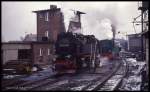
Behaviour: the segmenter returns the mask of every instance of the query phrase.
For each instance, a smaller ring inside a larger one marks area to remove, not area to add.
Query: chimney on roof
[[[50,9],[57,9],[57,5],[50,5]]]

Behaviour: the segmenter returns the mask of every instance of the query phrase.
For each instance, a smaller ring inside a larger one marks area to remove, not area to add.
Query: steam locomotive
[[[100,41],[95,38],[94,35],[87,35],[77,34],[70,32],[65,32],[58,35],[58,38],[56,42],[55,47],[56,53],[55,51],[56,56],[56,60],[53,62],[54,70],[55,71],[59,74],[64,73],[76,73],[81,70],[81,69],[86,68],[93,70],[92,72],[94,72],[94,68],[95,69],[99,66],[100,60],[100,56],[102,57],[106,57],[110,60],[112,60],[116,58],[116,55],[114,55],[119,53],[119,51],[114,51],[114,47],[113,42],[112,40],[102,40]],[[119,49],[118,48],[116,45],[115,48]]]
[[[65,32],[58,35],[58,38],[56,42],[55,47],[56,53],[55,51],[56,57],[56,59],[53,64],[54,66],[54,70],[58,73],[76,73],[82,68],[86,68],[93,69],[97,67],[99,61],[98,57],[99,53],[98,43],[99,43],[97,39],[92,35],[89,35],[75,34],[71,32]]]

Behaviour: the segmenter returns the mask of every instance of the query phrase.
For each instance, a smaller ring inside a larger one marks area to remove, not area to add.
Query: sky
[[[1,7],[2,13],[2,41],[20,40],[20,38],[25,36],[27,34],[31,34],[29,33],[36,34],[37,27],[36,26],[36,14],[31,11],[49,9],[51,4],[52,5],[57,5],[57,7],[61,9],[64,15],[64,20],[66,29],[68,29],[68,26],[70,18],[73,17],[73,11],[70,9],[77,10],[87,13],[81,16],[82,29],[82,33],[86,35],[95,35],[96,38],[100,40],[105,39],[111,39],[112,37],[111,25],[114,25],[116,29],[116,32],[120,32],[120,34],[116,34],[116,38],[125,38],[125,33],[130,34],[134,34],[135,32],[133,25],[131,22],[133,22],[133,18],[138,17],[136,16],[140,15],[140,11],[138,9],[138,3],[137,1],[131,2],[132,1],[120,2],[115,1],[111,2],[100,2],[96,1],[92,2],[74,2],[76,1],[69,2],[65,1],[61,2],[51,2],[46,2],[38,1],[40,2],[35,1],[25,2],[7,2],[2,2],[2,9]],[[137,33],[141,32],[141,30],[140,26],[136,26],[135,28]]]

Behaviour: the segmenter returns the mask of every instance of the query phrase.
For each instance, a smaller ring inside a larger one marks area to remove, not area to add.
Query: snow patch
[[[141,81],[141,76],[137,77],[138,76],[130,76],[129,78],[125,79],[124,80],[124,85],[125,83],[123,90],[132,91],[140,91]]]
[[[83,85],[81,86],[76,87],[70,89],[72,90],[75,91],[80,91],[87,85]]]
[[[22,76],[24,75],[4,75],[3,78],[6,79],[11,79],[17,77]]]
[[[140,90],[142,79],[141,81],[141,77],[140,72],[142,68],[145,64],[145,62],[137,62],[135,58],[129,58],[125,60],[129,63],[129,68],[130,72],[128,74],[129,76],[123,79],[123,81],[121,87],[119,88],[120,90],[133,91],[140,91],[141,89]]]
[[[24,78],[21,78],[21,80],[24,80],[29,81],[27,80],[32,81],[39,80],[47,77],[53,75],[52,69],[49,67],[43,70],[33,74],[28,77]]]

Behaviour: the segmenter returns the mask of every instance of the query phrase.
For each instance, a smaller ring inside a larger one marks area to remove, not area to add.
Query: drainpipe
[[[144,55],[143,51],[144,53],[143,44],[144,46],[143,41],[143,35],[141,35],[141,45],[142,43],[141,48],[141,52],[142,56],[141,54],[142,58],[142,62],[144,59],[144,58],[143,55],[144,57],[143,53]],[[141,29],[143,33],[143,10],[141,8]]]

